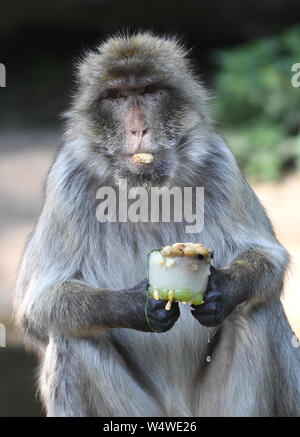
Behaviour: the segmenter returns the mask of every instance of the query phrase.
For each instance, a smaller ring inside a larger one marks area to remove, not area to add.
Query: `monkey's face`
[[[97,103],[95,122],[100,141],[99,150],[109,162],[116,179],[125,178],[138,185],[151,183],[160,184],[164,183],[168,177],[172,176],[176,162],[176,146],[180,140],[180,134],[177,129],[180,123],[176,116],[175,106],[179,110],[179,102],[175,105],[175,98],[170,89],[163,85],[152,81],[139,83],[135,82],[132,86],[125,82],[116,83],[101,93]],[[149,163],[136,162],[132,156],[138,153],[149,153],[153,155],[153,162]]]
[[[137,36],[110,40],[99,48],[99,53],[92,53],[80,67],[80,86],[79,98],[75,106],[76,112],[79,116],[75,122],[88,138],[93,154],[100,166],[104,163],[114,181],[118,182],[120,178],[125,179],[132,185],[164,185],[179,172],[179,164],[183,162],[183,143],[187,144],[186,136],[201,120],[201,114],[199,110],[200,87],[193,77],[181,48],[173,42],[146,34]],[[136,162],[132,157],[138,153],[152,154],[154,159],[150,163]]]

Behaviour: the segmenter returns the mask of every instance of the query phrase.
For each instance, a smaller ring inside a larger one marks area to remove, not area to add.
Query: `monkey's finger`
[[[149,303],[148,310],[151,311],[158,311],[164,309],[165,309],[167,300],[160,300],[156,301],[154,298],[150,297],[149,299]],[[170,315],[179,311],[179,307],[178,302],[172,302],[172,304],[170,310],[167,311],[169,314]]]
[[[214,301],[220,300],[223,298],[223,294],[221,291],[212,289],[212,290],[207,291],[204,295],[204,303],[206,303]]]
[[[164,309],[166,305],[166,301],[162,300],[156,300],[152,297],[150,297],[149,300],[148,304],[149,306],[149,310],[155,311],[157,310]]]
[[[180,313],[180,311],[178,302],[172,302],[172,304],[170,310],[168,310],[168,313],[171,315],[175,314]]]
[[[173,317],[164,321],[159,321],[155,319],[150,316],[149,319],[149,321],[151,328],[160,332],[165,332],[172,328],[176,322],[179,316],[175,317]]]
[[[172,302],[172,306],[171,306],[170,310],[166,310],[166,317],[173,318],[173,317],[178,318],[180,314],[180,310],[179,307],[178,302]]]
[[[151,315],[148,315],[149,320],[151,320],[157,323],[162,325],[166,325],[170,323],[175,323],[175,321],[179,318],[179,314],[176,314],[171,317],[163,317],[165,316],[158,317],[155,315],[154,317],[151,313]]]
[[[200,315],[198,314],[194,311],[190,312],[192,313],[193,317],[195,317],[198,322],[207,327],[211,327],[220,325],[223,320],[223,319],[222,315],[218,314],[217,315],[207,314]]]
[[[168,311],[163,308],[158,310],[149,312],[148,315],[155,319],[159,321],[163,321],[168,320],[174,318],[178,318],[180,313],[179,310],[179,308],[172,308]]]
[[[201,305],[198,306],[194,311],[199,315],[214,314],[218,314],[222,309],[222,302],[218,301],[212,301],[214,302],[205,303]]]
[[[219,271],[212,265],[210,267],[210,277],[208,278],[210,278]]]

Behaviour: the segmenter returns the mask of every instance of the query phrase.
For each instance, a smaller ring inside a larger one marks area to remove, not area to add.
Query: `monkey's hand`
[[[172,303],[171,310],[165,310],[166,302],[161,300],[156,301],[156,300],[149,296],[147,306],[148,280],[143,280],[131,289],[124,291],[127,295],[129,304],[127,322],[128,326],[126,327],[145,332],[165,332],[171,329],[179,317],[180,313],[178,303]],[[147,323],[146,313],[148,318],[149,324]]]
[[[231,277],[225,270],[218,270],[211,265],[211,272],[208,283],[207,289],[204,295],[204,303],[197,306],[193,305],[192,314],[202,325],[209,327],[217,326],[233,311],[237,304],[243,301],[241,294],[237,293],[233,289]]]

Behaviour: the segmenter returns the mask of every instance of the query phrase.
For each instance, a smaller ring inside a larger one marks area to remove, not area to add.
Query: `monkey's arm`
[[[145,315],[145,309],[148,283],[145,279],[131,289],[118,290],[100,289],[94,289],[79,281],[67,281],[58,286],[54,286],[33,298],[30,306],[26,306],[26,298],[23,302],[23,314],[19,319],[21,327],[32,337],[47,338],[49,333],[71,336],[89,336],[100,329],[117,328],[128,328],[147,332],[153,332],[147,323]],[[164,310],[165,302],[149,298],[147,312],[151,327],[157,331],[164,332],[172,328],[179,316],[178,304],[173,306],[171,311]]]
[[[288,255],[278,243],[274,245],[274,252],[262,247],[251,248],[240,254],[230,265],[223,269],[219,270],[212,266],[207,290],[204,297],[204,304],[199,306],[194,306],[192,312],[193,316],[202,324],[206,326],[215,326],[220,324],[235,308],[238,304],[245,303],[251,305],[255,303],[259,303],[279,296],[282,288],[284,273],[288,263]]]
[[[145,309],[147,294],[147,283],[144,281],[131,289],[115,290],[93,288],[86,278],[93,269],[92,262],[93,257],[88,257],[95,240],[96,254],[101,240],[101,227],[95,218],[96,200],[94,191],[88,192],[89,175],[72,161],[74,153],[62,150],[54,163],[47,179],[45,203],[41,215],[24,252],[17,281],[14,303],[14,312],[17,323],[31,340],[46,343],[50,334],[68,336],[88,336],[100,330],[114,328],[127,328],[152,332],[146,320]],[[171,328],[179,316],[178,304],[171,312],[164,310],[165,303],[149,298],[147,313],[151,327],[157,331],[164,332]],[[85,268],[86,274],[81,281],[81,272],[83,263],[89,263]],[[93,273],[92,275],[95,284],[97,274]]]

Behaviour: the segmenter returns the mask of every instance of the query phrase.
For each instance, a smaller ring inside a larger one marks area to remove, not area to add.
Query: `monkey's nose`
[[[145,136],[148,132],[149,128],[147,127],[142,129],[138,128],[134,128],[130,129],[130,134],[135,137],[139,137],[141,138]]]

